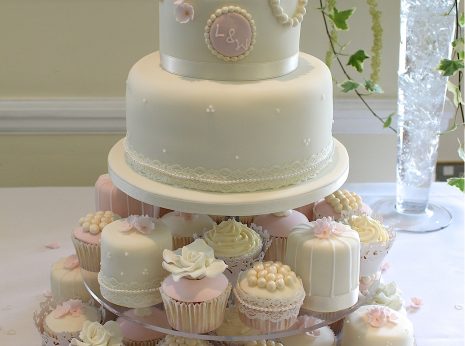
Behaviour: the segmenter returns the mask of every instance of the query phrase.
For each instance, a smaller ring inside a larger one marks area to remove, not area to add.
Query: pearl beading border
[[[217,57],[227,62],[235,62],[241,60],[250,54],[256,42],[256,27],[255,22],[252,18],[252,15],[245,10],[239,7],[233,6],[227,6],[217,9],[214,14],[212,14],[208,20],[206,25],[204,34],[205,42],[209,50]],[[220,53],[214,49],[211,43],[210,38],[210,33],[211,27],[216,19],[222,15],[228,13],[236,13],[244,17],[250,24],[252,32],[252,36],[250,45],[248,49],[242,54],[238,56],[232,57],[225,56]]]
[[[294,27],[301,23],[306,12],[306,6],[309,0],[298,0],[298,3],[292,18],[289,14],[285,13],[283,8],[281,5],[281,0],[268,0],[271,7],[273,15],[275,16],[279,23],[285,26],[290,26]]]

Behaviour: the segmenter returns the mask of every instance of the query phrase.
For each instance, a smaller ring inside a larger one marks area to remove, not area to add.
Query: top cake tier
[[[245,80],[257,80],[278,77],[294,71],[298,64],[299,40],[301,23],[306,12],[307,0],[237,0],[233,1],[215,0],[159,0],[161,66],[167,71],[178,75],[203,79],[236,81]]]

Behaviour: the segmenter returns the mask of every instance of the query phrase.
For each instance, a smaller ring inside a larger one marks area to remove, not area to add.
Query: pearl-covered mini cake
[[[392,346],[414,346],[414,334],[412,324],[405,315],[397,312],[387,307],[371,305],[367,305],[361,307],[357,310],[345,318],[341,339],[341,346],[383,346],[387,345]]]
[[[171,234],[166,226],[162,221],[142,216],[131,216],[126,219],[118,220],[106,226],[102,233],[101,246],[101,269],[98,276],[98,280],[103,297],[112,303],[126,307],[139,308],[148,307],[161,302],[159,291],[160,283],[167,274],[162,267],[162,254],[164,249],[171,249],[172,245]]]
[[[313,214],[314,219],[317,219],[325,217],[330,217],[338,221],[340,220],[344,212],[359,212],[367,214],[371,214],[371,210],[369,206],[364,203],[359,195],[354,192],[346,191],[348,190],[341,189],[319,201],[314,205]]]
[[[90,299],[90,295],[85,287],[79,264],[79,261],[76,255],[72,255],[61,259],[60,259],[52,265],[50,276],[50,285],[53,298],[58,303],[71,299],[79,299],[86,302]]]
[[[288,237],[285,263],[292,267],[302,279],[306,294],[303,307],[309,310],[320,312],[333,312],[351,307],[357,302],[359,290],[360,248],[360,242],[358,234],[347,226],[327,218],[324,218],[295,228]]]
[[[192,242],[194,234],[201,236],[204,232],[209,230],[216,225],[212,218],[207,215],[186,213],[174,211],[164,215],[161,219],[167,226],[172,234],[173,242],[173,250],[180,248]]]
[[[305,295],[301,279],[292,271],[290,267],[279,262],[255,263],[253,268],[241,273],[235,286],[233,291],[237,301],[239,314],[242,321],[247,325],[262,332],[268,332],[284,330],[288,328],[295,323]]]

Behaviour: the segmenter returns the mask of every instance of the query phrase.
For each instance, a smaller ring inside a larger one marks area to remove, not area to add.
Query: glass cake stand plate
[[[116,186],[127,194],[141,201],[166,208],[185,212],[215,215],[232,215],[237,216],[256,215],[277,212],[303,206],[325,197],[340,188],[347,179],[349,168],[349,158],[345,147],[334,138],[335,149],[332,161],[312,179],[307,182],[275,190],[240,193],[218,193],[192,190],[156,182],[138,174],[129,167],[126,162],[122,139],[113,146],[108,157],[108,168],[111,179]]]
[[[213,332],[206,334],[199,334],[186,332],[165,328],[161,326],[149,323],[141,319],[134,315],[129,316],[124,313],[131,309],[111,303],[95,292],[85,283],[86,287],[93,299],[103,306],[106,310],[115,315],[136,323],[148,329],[168,335],[180,336],[186,338],[206,340],[217,343],[228,342],[244,343],[261,340],[274,340],[314,331],[320,328],[331,324],[338,321],[359,308],[360,306],[368,304],[373,296],[375,290],[373,289],[366,295],[359,294],[359,300],[355,305],[347,309],[335,312],[327,313],[319,313],[301,309],[297,322],[289,329],[277,332],[273,332],[265,334],[228,336],[217,335]],[[150,308],[155,308],[160,311],[164,311],[163,302]]]

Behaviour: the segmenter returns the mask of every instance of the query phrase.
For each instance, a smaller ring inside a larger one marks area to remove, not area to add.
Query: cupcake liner
[[[275,237],[271,236],[270,239],[271,239],[271,243],[263,258],[264,261],[275,261],[284,262],[284,260],[286,252],[287,241],[287,237]]]
[[[360,268],[360,277],[371,276],[375,274],[380,271],[381,265],[384,259],[393,245],[396,236],[394,231],[390,229],[387,229],[389,235],[389,239],[387,242],[367,243],[361,243]]]
[[[238,220],[238,221],[249,226],[252,223],[254,216],[240,216],[234,219]],[[214,221],[214,222],[218,224],[222,222],[231,218],[231,216],[210,215],[209,215]]]
[[[123,339],[123,345],[126,346],[155,346],[164,338],[155,339],[151,340],[139,341],[135,341],[124,338]]]
[[[281,331],[289,329],[297,320],[297,314],[295,317],[284,319],[280,321],[274,321],[263,319],[252,319],[248,317],[239,311],[239,315],[242,322],[248,326],[264,333],[268,333]]]
[[[173,251],[174,251],[178,249],[190,244],[194,241],[194,237],[184,237],[174,236],[172,237]]]
[[[100,266],[101,254],[100,245],[93,244],[89,244],[81,241],[72,235],[72,240],[78,257],[81,268],[88,271],[93,272],[100,272]]]
[[[40,307],[33,312],[33,318],[34,324],[37,330],[41,336],[42,341],[41,346],[69,346],[72,338],[77,338],[80,332],[72,333],[53,333],[45,324],[45,320],[48,315],[57,307],[57,303],[53,299],[52,297],[47,297],[44,301],[40,302],[39,306]],[[95,305],[94,301],[90,300],[87,304]],[[99,312],[102,312],[101,308]]]
[[[199,303],[190,303],[177,301],[164,293],[161,287],[160,290],[161,296],[163,301],[169,324],[173,328],[180,331],[195,333],[206,333],[212,331],[217,328],[222,324],[224,317],[224,313],[231,290],[231,286],[230,283],[221,295],[213,299]]]

